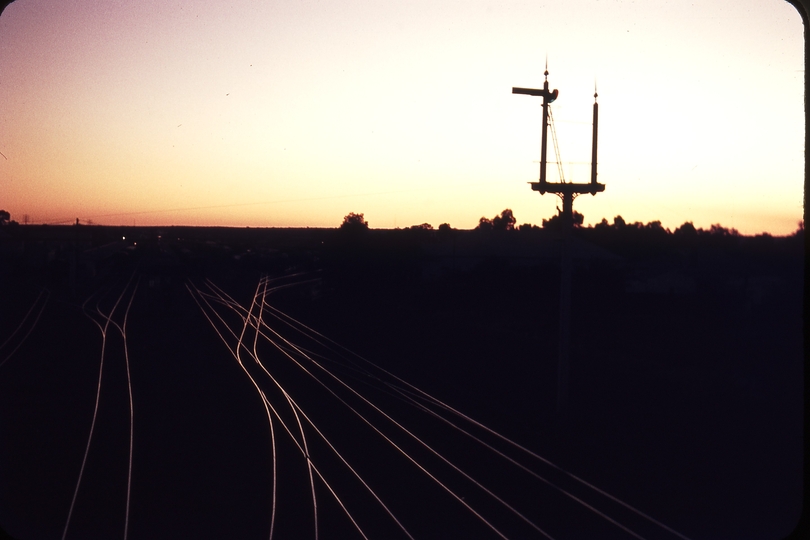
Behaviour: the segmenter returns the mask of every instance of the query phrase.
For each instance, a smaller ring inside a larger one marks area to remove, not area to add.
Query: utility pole
[[[563,207],[560,216],[561,224],[561,257],[559,354],[557,374],[557,411],[559,415],[565,414],[568,408],[568,390],[570,338],[571,300],[571,238],[573,226],[573,201],[576,196],[586,193],[594,194],[604,191],[605,185],[597,182],[597,148],[598,112],[597,93],[594,92],[592,153],[591,166],[591,181],[587,183],[567,183],[561,178],[559,183],[546,182],[547,153],[547,134],[550,115],[548,106],[556,100],[559,94],[557,88],[550,92],[548,81],[548,71],[546,66],[543,90],[512,87],[512,93],[543,97],[540,176],[539,182],[530,182],[532,190],[539,191],[541,195],[547,193],[554,193],[562,199]]]

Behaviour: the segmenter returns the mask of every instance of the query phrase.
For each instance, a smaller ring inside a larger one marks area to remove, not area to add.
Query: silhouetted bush
[[[479,224],[476,229],[486,232],[487,231],[513,231],[516,220],[511,209],[504,209],[498,217],[498,215],[491,219],[480,217]]]
[[[692,223],[693,222],[686,222],[676,229],[673,234],[678,238],[687,239],[685,240],[697,238],[697,231]]]
[[[478,225],[475,230],[486,232],[493,230],[492,220],[484,217],[481,217]]]
[[[370,225],[365,220],[363,213],[354,213],[352,212],[345,216],[343,222],[340,227],[341,230],[349,232],[356,232],[367,231]]]
[[[558,229],[562,224],[562,218],[560,213],[548,219],[542,219],[542,227],[548,229]],[[584,215],[576,211],[573,211],[573,226],[576,228],[582,227],[584,220]]]

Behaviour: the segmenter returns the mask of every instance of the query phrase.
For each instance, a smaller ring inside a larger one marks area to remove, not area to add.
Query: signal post
[[[557,413],[564,416],[568,408],[568,393],[571,304],[571,235],[573,227],[573,200],[579,195],[587,193],[594,195],[605,190],[605,185],[597,182],[597,149],[598,113],[597,92],[594,93],[591,180],[587,183],[567,183],[561,178],[559,183],[548,182],[546,178],[547,156],[547,134],[550,115],[548,106],[557,99],[559,93],[557,89],[549,91],[548,72],[546,68],[543,89],[512,88],[512,93],[543,97],[542,107],[541,157],[539,182],[530,182],[532,190],[541,194],[550,193],[558,195],[562,200],[563,206],[560,214],[561,226],[561,266],[560,299],[559,353],[557,373]]]

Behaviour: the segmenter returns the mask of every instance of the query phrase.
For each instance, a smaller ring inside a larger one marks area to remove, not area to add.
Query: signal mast
[[[589,183],[581,183],[565,182],[562,176],[562,166],[559,162],[559,151],[557,160],[560,167],[560,182],[556,183],[546,181],[547,153],[547,135],[550,118],[552,122],[552,133],[556,149],[557,143],[553,120],[549,105],[556,100],[559,94],[557,89],[549,90],[547,65],[546,65],[543,89],[534,89],[513,87],[511,93],[542,97],[542,123],[540,177],[538,182],[529,182],[533,191],[539,191],[541,195],[548,192],[558,195],[564,204],[560,214],[562,238],[561,269],[559,353],[557,376],[557,412],[564,415],[568,407],[568,389],[570,337],[571,291],[571,232],[573,228],[573,201],[576,196],[587,193],[594,195],[605,190],[605,185],[597,182],[597,154],[598,104],[596,100],[598,93],[594,92],[591,170],[591,179]]]

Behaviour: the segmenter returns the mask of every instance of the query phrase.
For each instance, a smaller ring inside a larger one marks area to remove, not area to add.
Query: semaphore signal
[[[547,193],[554,193],[562,199],[563,207],[560,214],[562,237],[560,304],[560,321],[559,354],[557,377],[557,410],[561,414],[566,411],[568,404],[568,384],[570,337],[571,267],[570,237],[573,226],[573,201],[576,196],[586,193],[594,195],[605,190],[605,185],[597,182],[597,150],[598,112],[597,93],[595,87],[593,110],[593,127],[591,169],[591,180],[587,183],[565,182],[560,168],[560,182],[556,183],[546,181],[547,153],[547,137],[549,121],[551,121],[553,139],[557,156],[557,162],[560,167],[559,151],[550,106],[558,97],[559,93],[557,89],[549,90],[547,65],[544,73],[545,79],[542,89],[536,89],[513,87],[511,93],[543,97],[540,174],[539,181],[530,183],[533,191],[539,191],[541,195]]]

